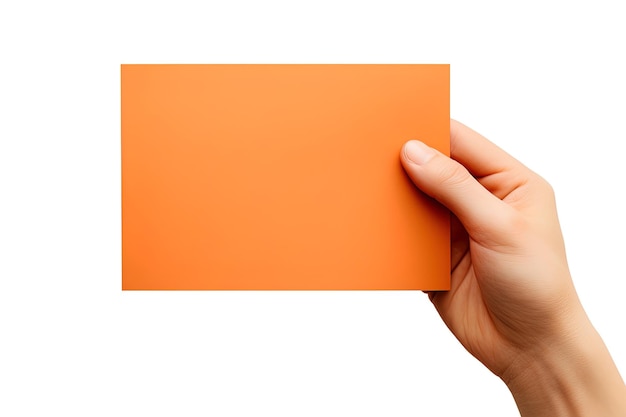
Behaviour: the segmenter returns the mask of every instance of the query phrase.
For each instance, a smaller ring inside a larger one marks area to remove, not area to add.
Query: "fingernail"
[[[414,163],[418,165],[422,165],[426,163],[436,155],[436,153],[434,149],[417,140],[412,140],[407,142],[404,146],[404,152],[407,159]]]

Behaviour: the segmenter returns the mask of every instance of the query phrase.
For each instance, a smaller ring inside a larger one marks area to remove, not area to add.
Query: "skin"
[[[576,293],[569,271],[552,188],[545,180],[482,136],[459,122],[451,120],[451,158],[416,140],[409,141],[402,147],[401,160],[406,171],[417,187],[447,207],[452,212],[451,290],[447,292],[430,292],[429,297],[447,326],[468,351],[505,382],[512,393],[522,416],[626,416],[626,387],[605,345],[587,317]]]

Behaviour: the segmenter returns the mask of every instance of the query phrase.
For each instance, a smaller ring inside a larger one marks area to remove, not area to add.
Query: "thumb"
[[[401,154],[401,160],[405,170],[416,186],[424,192],[437,200],[455,214],[471,235],[473,231],[484,231],[490,229],[497,221],[497,216],[508,213],[511,208],[491,193],[476,180],[463,165],[421,142],[416,140],[411,140],[404,144]]]

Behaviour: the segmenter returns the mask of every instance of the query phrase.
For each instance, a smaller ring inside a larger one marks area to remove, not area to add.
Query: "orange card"
[[[409,289],[442,290],[449,289],[449,213],[414,187],[400,165],[400,149],[406,140],[419,139],[449,155],[449,65],[326,64],[218,65],[121,65],[122,151],[122,286],[123,290],[280,290]]]

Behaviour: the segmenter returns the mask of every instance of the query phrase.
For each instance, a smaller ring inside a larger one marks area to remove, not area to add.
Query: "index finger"
[[[480,178],[494,174],[526,168],[525,166],[506,152],[480,134],[454,119],[450,119],[450,149],[451,157],[466,167],[474,177]]]

